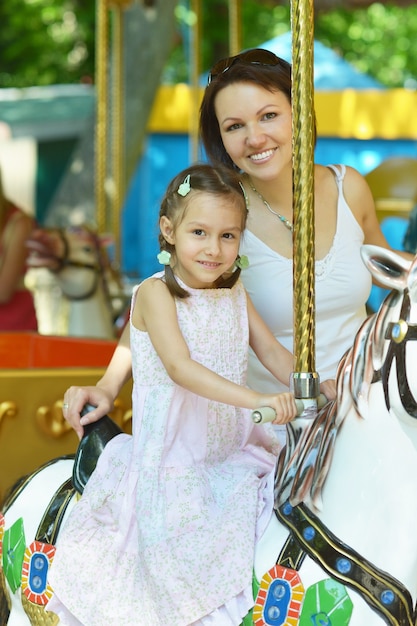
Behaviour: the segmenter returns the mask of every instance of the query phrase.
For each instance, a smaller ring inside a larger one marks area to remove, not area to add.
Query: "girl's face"
[[[237,257],[242,229],[242,213],[235,201],[228,196],[217,195],[198,191],[191,191],[186,199],[187,205],[183,218],[179,225],[174,229],[172,222],[165,216],[161,218],[160,225],[161,231],[166,240],[175,246],[175,259],[173,267],[174,273],[188,286],[195,289],[215,287],[216,280],[229,271]]]
[[[291,105],[284,93],[280,91],[271,92],[253,83],[246,82],[232,83],[224,88],[217,94],[215,102],[215,110],[219,125],[221,135],[225,149],[236,166],[252,177],[267,180],[274,179],[283,169],[292,167],[292,116]]]

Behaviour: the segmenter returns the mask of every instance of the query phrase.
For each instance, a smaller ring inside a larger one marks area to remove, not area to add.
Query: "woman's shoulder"
[[[316,185],[319,185],[334,184],[335,177],[338,182],[343,184],[344,191],[349,190],[354,194],[361,193],[369,187],[363,175],[356,169],[348,165],[340,164],[331,164],[324,166],[325,165],[315,164],[315,175]]]
[[[351,166],[345,164],[339,163],[331,163],[327,165],[315,164],[315,173],[316,177],[331,178],[338,177],[345,181],[353,181],[362,182],[366,185],[366,182],[362,174],[358,170]]]

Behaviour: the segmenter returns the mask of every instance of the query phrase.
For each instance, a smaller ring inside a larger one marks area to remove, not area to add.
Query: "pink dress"
[[[277,449],[266,427],[253,425],[249,411],[208,400],[179,387],[168,376],[146,333],[130,325],[133,366],[133,436],[119,435],[107,445],[79,503],[75,507],[59,539],[50,579],[55,594],[47,608],[59,614],[62,623],[88,626],[131,625],[139,626],[239,625],[253,604],[251,585],[255,544],[268,522],[273,507],[273,474]],[[193,358],[225,377],[239,384],[245,385],[248,347],[248,326],[245,290],[239,281],[232,289],[189,290],[191,297],[176,302],[179,324]]]

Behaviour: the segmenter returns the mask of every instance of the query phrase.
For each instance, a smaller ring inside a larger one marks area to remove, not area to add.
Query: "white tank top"
[[[337,366],[345,351],[352,345],[356,332],[366,316],[365,304],[371,290],[371,276],[360,257],[360,248],[364,240],[364,234],[346,202],[343,192],[343,181],[346,170],[344,165],[338,166],[328,165],[335,172],[338,189],[337,220],[336,231],[331,248],[326,257],[315,262],[315,299],[316,369],[322,381],[335,377]],[[242,238],[240,253],[248,256],[250,266],[241,273],[242,280],[256,308],[275,336],[289,350],[293,353],[293,261],[282,256],[270,248],[247,229]],[[259,362],[251,351],[249,358],[248,386],[262,393],[275,393],[289,389],[277,381]]]

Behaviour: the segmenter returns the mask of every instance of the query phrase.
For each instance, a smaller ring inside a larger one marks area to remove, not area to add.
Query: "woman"
[[[293,271],[292,206],[293,202],[291,76],[291,65],[267,50],[255,49],[218,62],[211,71],[200,110],[200,133],[207,156],[213,164],[224,164],[240,172],[249,212],[247,226],[239,251],[249,258],[249,266],[242,275],[243,282],[258,311],[267,323],[280,343],[293,352]],[[341,165],[324,167],[314,164],[315,233],[316,369],[322,379],[334,379],[339,360],[350,346],[359,327],[366,316],[365,304],[370,293],[371,277],[360,257],[360,246],[365,243],[389,248],[378,223],[372,194],[364,178],[354,169]],[[253,387],[267,392],[283,390],[251,352],[248,382]]]
[[[25,242],[34,227],[34,220],[5,197],[0,176],[0,331],[37,331],[37,319],[32,294],[24,286],[24,277],[26,270],[26,260],[28,252],[25,246]]]

